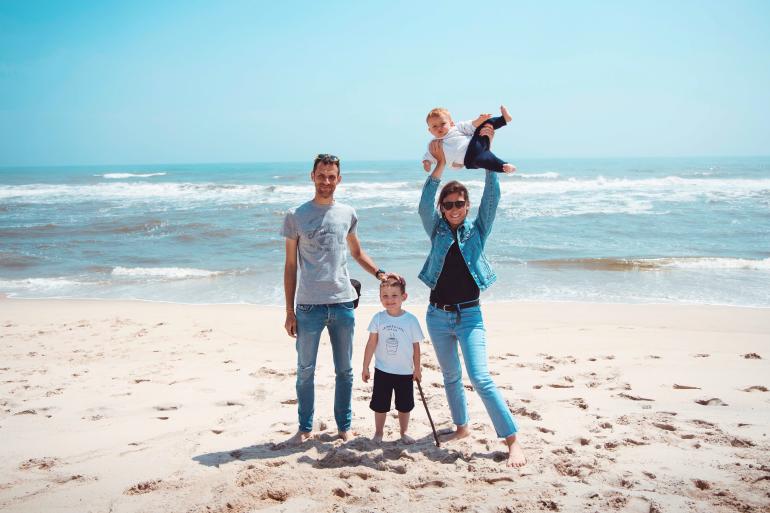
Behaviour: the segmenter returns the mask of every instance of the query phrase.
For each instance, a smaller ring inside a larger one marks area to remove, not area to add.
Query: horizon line
[[[185,162],[117,163],[74,163],[52,164],[0,164],[0,170],[33,168],[95,167],[158,166],[187,166],[210,165],[237,165],[260,164],[281,164],[304,163],[312,162],[312,158],[299,160],[283,160],[213,161]],[[586,156],[552,157],[537,156],[519,157],[519,160],[628,160],[632,159],[639,160],[650,159],[701,159],[712,158],[716,159],[733,158],[770,158],[770,154],[736,154],[728,155],[688,155],[624,156]],[[341,159],[341,162],[361,163],[366,162],[404,162],[413,161],[419,163],[419,159],[410,158],[396,159],[390,158],[388,159]]]

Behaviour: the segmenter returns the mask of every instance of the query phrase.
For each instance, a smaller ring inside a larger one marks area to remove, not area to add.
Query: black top
[[[430,302],[448,305],[458,304],[478,300],[480,295],[480,291],[465,262],[456,241],[451,245],[445,258],[443,267],[435,288],[431,290]]]

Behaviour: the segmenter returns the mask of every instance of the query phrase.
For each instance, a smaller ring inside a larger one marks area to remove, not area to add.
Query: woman
[[[418,278],[431,288],[430,303],[426,317],[427,327],[442,371],[447,398],[456,430],[447,437],[445,442],[469,436],[467,405],[462,380],[462,370],[457,346],[461,348],[467,371],[475,390],[479,393],[499,437],[504,439],[508,449],[507,467],[522,467],[527,461],[517,440],[517,427],[514,419],[488,370],[485,332],[478,295],[495,281],[496,277],[484,253],[484,247],[493,223],[500,196],[498,173],[486,171],[486,181],[477,217],[472,222],[466,218],[471,204],[467,189],[457,181],[448,182],[440,192],[437,211],[433,203],[446,163],[440,139],[434,140],[429,149],[438,162],[423,187],[419,208],[419,213],[425,230],[431,239],[431,251]],[[492,138],[495,130],[488,126],[482,129],[482,134]]]

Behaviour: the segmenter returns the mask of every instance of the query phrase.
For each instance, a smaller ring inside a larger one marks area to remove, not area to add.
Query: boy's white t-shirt
[[[378,341],[375,351],[375,367],[380,370],[391,374],[410,375],[414,372],[413,356],[414,352],[413,344],[421,342],[424,338],[419,322],[415,316],[408,312],[396,317],[391,316],[384,310],[374,315],[368,327],[369,333],[378,333]]]

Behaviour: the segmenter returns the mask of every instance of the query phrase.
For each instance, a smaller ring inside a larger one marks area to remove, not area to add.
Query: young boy
[[[382,442],[384,424],[391,405],[391,397],[395,391],[395,404],[398,414],[402,443],[411,444],[415,442],[407,433],[410,412],[414,407],[413,380],[421,381],[420,352],[419,343],[424,337],[417,318],[402,309],[402,303],[408,298],[405,289],[405,282],[402,278],[398,280],[390,279],[380,284],[380,300],[385,310],[375,314],[368,328],[369,337],[365,350],[363,365],[362,378],[365,383],[370,379],[370,364],[373,354],[375,358],[374,382],[370,407],[375,413],[375,433],[372,441]]]
[[[481,168],[498,172],[513,173],[516,169],[514,165],[502,161],[491,152],[489,137],[479,135],[479,131],[484,124],[491,124],[496,130],[504,126],[513,119],[504,105],[500,107],[502,116],[493,118],[490,114],[482,114],[473,121],[463,121],[455,125],[448,110],[441,108],[435,108],[428,113],[426,120],[429,132],[437,139],[442,140],[447,164],[456,169],[464,167],[471,169]],[[436,160],[429,151],[424,155],[423,166],[425,171],[430,172],[432,166],[436,164]]]

